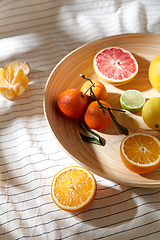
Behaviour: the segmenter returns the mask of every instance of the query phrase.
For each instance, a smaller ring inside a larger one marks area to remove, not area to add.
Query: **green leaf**
[[[94,133],[91,129],[90,130],[86,124],[80,121],[79,123],[80,127],[86,131],[91,137],[83,135],[81,132],[80,134],[83,141],[95,143],[100,145],[104,146],[104,143],[98,134]]]
[[[129,133],[128,129],[120,124],[120,123],[116,121],[115,117],[109,108],[108,107],[108,111],[112,119],[116,125],[118,129],[118,130],[121,134],[128,135]]]

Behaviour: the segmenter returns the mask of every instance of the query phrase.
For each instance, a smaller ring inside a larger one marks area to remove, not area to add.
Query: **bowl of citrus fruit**
[[[159,166],[160,160],[160,134],[159,129],[160,125],[158,112],[160,101],[160,94],[155,85],[159,81],[153,74],[155,71],[155,66],[150,67],[151,63],[159,50],[159,34],[125,34],[100,39],[83,46],[70,53],[59,62],[52,71],[46,84],[43,105],[44,103],[44,113],[51,132],[63,149],[69,156],[83,167],[100,176],[115,182],[132,186],[143,187],[160,187],[160,182]]]

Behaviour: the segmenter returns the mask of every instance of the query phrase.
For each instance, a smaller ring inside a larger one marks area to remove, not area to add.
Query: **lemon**
[[[154,89],[156,89],[159,93],[160,91],[160,54],[158,54],[152,61],[149,67],[148,73],[149,75],[149,80]]]
[[[142,117],[147,126],[151,128],[156,130],[160,130],[160,97],[154,97],[152,98],[148,100],[147,100],[142,109]]]
[[[144,96],[140,91],[136,90],[127,90],[121,95],[120,99],[120,103],[122,107],[123,108],[132,112],[136,112],[140,110],[141,110],[141,109],[145,103],[145,98]]]

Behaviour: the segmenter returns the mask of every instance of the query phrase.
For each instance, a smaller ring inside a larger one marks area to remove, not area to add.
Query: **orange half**
[[[51,190],[51,195],[53,200],[57,206],[64,210],[69,211],[81,211],[88,207],[93,201],[95,197],[96,191],[96,182],[94,177],[90,171],[89,171],[84,168],[77,166],[72,166],[63,169],[57,173],[54,177],[52,181]]]
[[[127,168],[132,171],[139,174],[143,174],[148,173],[156,169],[158,166],[160,162],[160,140],[154,136],[151,135],[147,133],[132,133],[125,137],[122,141],[120,147],[120,154],[122,161]]]

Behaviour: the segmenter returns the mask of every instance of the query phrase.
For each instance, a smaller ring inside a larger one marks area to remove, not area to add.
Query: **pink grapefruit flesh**
[[[107,48],[102,50],[95,55],[93,62],[93,66],[95,71],[99,78],[107,82],[112,83],[117,85],[121,85],[126,83],[130,81],[135,77],[138,72],[138,64],[136,60],[132,54],[128,51],[121,48],[115,47],[110,47],[112,48]]]

